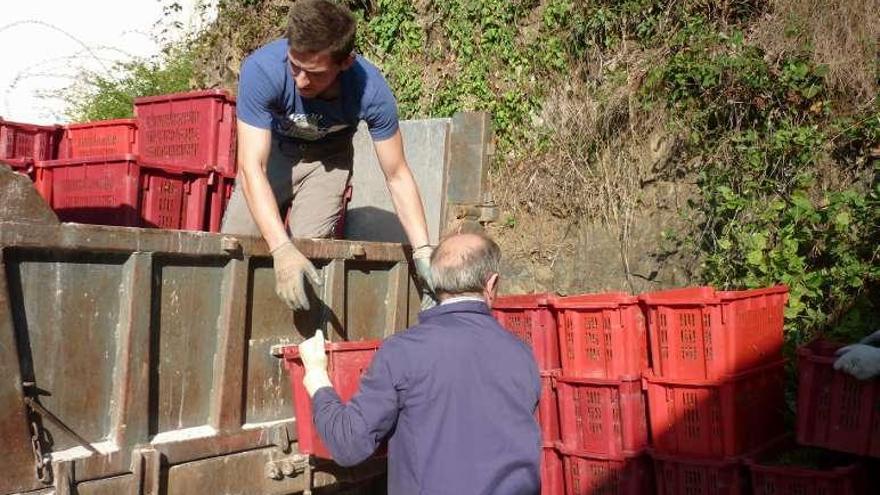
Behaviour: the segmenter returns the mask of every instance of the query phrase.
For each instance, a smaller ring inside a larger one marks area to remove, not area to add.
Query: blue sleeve
[[[378,79],[375,84],[376,90],[365,110],[364,119],[366,122],[373,141],[383,141],[393,136],[397,131],[399,127],[399,122],[398,111],[396,101],[387,83],[382,75],[377,73]]]
[[[271,79],[265,71],[257,62],[254,57],[249,57],[242,63],[236,104],[236,115],[238,119],[252,126],[263,129],[271,129],[272,117],[270,106],[275,97]]]
[[[347,404],[343,404],[335,390],[329,387],[320,388],[312,398],[313,406],[313,420],[322,439],[337,463],[342,466],[353,466],[370,457],[396,423],[398,412],[398,379],[394,375],[391,352],[384,346],[377,351],[370,366],[361,379],[358,392]]]

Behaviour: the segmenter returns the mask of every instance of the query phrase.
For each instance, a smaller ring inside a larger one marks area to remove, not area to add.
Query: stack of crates
[[[542,458],[541,463],[542,495],[561,495],[565,493],[564,483],[563,456],[558,448],[560,440],[560,420],[555,379],[561,372],[558,334],[556,322],[551,306],[551,296],[547,294],[501,296],[493,302],[493,314],[501,325],[516,335],[533,349],[542,383],[542,391],[536,415],[542,433]]]
[[[208,201],[201,221],[206,231],[219,232],[225,207],[231,195],[236,173],[236,120],[235,99],[223,90],[207,90],[139,98],[134,101],[135,116],[138,122],[137,146],[138,154],[143,163],[159,165],[164,168],[183,171],[201,178],[205,187],[204,194]]]
[[[561,425],[560,451],[563,457],[567,494],[578,495],[601,493],[620,495],[635,495],[653,492],[653,474],[650,459],[646,454],[648,443],[645,400],[642,388],[641,376],[648,366],[647,339],[645,321],[637,298],[624,293],[609,293],[556,298],[552,303],[559,327],[561,374],[555,379]]]
[[[106,225],[219,232],[226,208],[233,191],[237,170],[236,103],[234,98],[223,90],[205,90],[137,98],[134,102],[135,118],[89,122],[64,126],[40,126],[0,120],[0,163],[29,176],[61,221]],[[344,238],[344,219],[353,194],[350,183],[343,192],[340,215],[333,236]]]
[[[136,118],[74,124],[63,128],[56,156],[60,159],[40,158],[35,164],[35,181],[37,189],[62,221],[109,225],[218,232],[235,173],[235,101],[222,91],[202,91],[135,99]]]
[[[738,495],[748,493],[749,484],[744,471],[743,456],[784,435],[784,365],[782,353],[784,308],[787,300],[787,287],[779,286],[766,289],[722,292],[708,287],[701,287],[649,293],[640,297],[647,315],[652,367],[645,375],[652,440],[652,449],[659,494]]]
[[[546,294],[499,297],[492,308],[499,322],[533,348],[545,386],[537,414],[544,440],[542,471],[544,494],[587,495],[600,493],[618,495],[657,493],[665,495],[745,495],[751,488],[746,467],[754,464],[753,475],[766,487],[781,486],[767,480],[781,480],[779,469],[767,471],[753,457],[778,444],[785,435],[783,416],[785,411],[783,345],[783,317],[788,291],[784,286],[742,291],[716,291],[709,286],[649,293],[636,297],[622,292],[558,297]]]

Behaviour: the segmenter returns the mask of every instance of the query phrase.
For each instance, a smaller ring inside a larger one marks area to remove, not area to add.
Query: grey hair
[[[485,285],[491,276],[498,273],[501,257],[501,252],[499,247],[494,241],[484,234],[465,234],[469,236],[479,237],[480,242],[475,245],[459,246],[455,241],[459,235],[453,236],[442,241],[431,256],[431,270],[435,292],[439,295],[448,295],[452,296],[468,293],[482,293]]]

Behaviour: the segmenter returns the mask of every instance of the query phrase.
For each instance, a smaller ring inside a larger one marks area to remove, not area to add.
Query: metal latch
[[[27,381],[22,383],[25,394],[24,400],[29,412],[29,425],[31,436],[31,443],[34,455],[36,477],[42,482],[48,484],[52,482],[51,457],[43,451],[45,433],[41,421],[42,417],[48,420],[90,452],[96,454],[101,454],[90,443],[67,426],[62,421],[40,404],[37,398],[39,391],[34,382]]]
[[[267,462],[265,466],[265,474],[268,479],[280,480],[286,477],[294,477],[309,470],[311,466],[309,456],[301,454],[295,454],[293,456],[273,461]]]

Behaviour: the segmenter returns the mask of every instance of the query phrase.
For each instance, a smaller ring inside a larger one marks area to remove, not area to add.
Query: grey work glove
[[[276,293],[292,310],[309,310],[309,303],[305,290],[305,279],[308,278],[316,287],[322,284],[313,264],[289,241],[275,248],[271,253],[273,257],[276,282]]]
[[[430,264],[430,259],[434,249],[431,245],[424,245],[413,250],[413,260],[415,269],[417,274],[425,286],[425,290],[422,295],[421,310],[429,309],[436,305],[436,301],[434,291],[434,287]]]
[[[854,344],[840,348],[836,352],[838,358],[834,363],[834,369],[847,373],[860,380],[865,380],[880,376],[880,348],[875,347],[863,344]]]
[[[879,330],[863,338],[858,342],[861,344],[876,346],[880,346],[880,330]]]
[[[327,371],[328,359],[325,350],[325,342],[323,332],[318,329],[312,338],[306,340],[299,344],[298,349],[305,371],[303,383],[310,397],[311,397],[322,387],[333,387]]]

